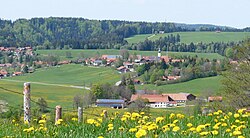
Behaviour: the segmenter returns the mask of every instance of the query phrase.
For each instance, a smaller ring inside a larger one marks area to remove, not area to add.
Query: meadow
[[[156,40],[160,38],[160,37],[164,37],[169,35],[171,34],[175,35],[179,34],[181,38],[181,43],[184,43],[189,44],[192,42],[197,43],[201,42],[205,43],[216,42],[224,42],[239,41],[243,40],[250,36],[250,33],[248,32],[222,32],[218,33],[214,32],[175,32],[173,33],[156,34],[156,35],[151,34],[135,35],[135,36],[124,39],[127,40],[129,44],[134,43],[136,43],[144,41],[147,37],[150,40]]]
[[[80,88],[75,88],[71,86],[84,86],[88,87],[92,84],[103,83],[107,82],[113,84],[120,80],[120,74],[113,70],[109,68],[101,67],[99,68],[89,67],[78,65],[71,64],[69,65],[65,65],[58,67],[42,68],[33,73],[22,76],[13,77],[0,80],[0,86],[10,90],[22,93],[23,89],[23,82],[31,82],[31,99],[35,100],[41,97],[45,99],[48,102],[49,106],[54,106],[59,104],[66,108],[72,108],[73,98],[76,94],[84,93],[87,90]],[[7,101],[10,105],[14,106],[18,105],[22,105],[23,98],[22,95],[17,94],[6,91],[7,90],[0,89],[0,98]]]
[[[115,137],[128,138],[179,138],[201,138],[199,137],[216,138],[230,137],[237,138],[245,138],[250,137],[249,120],[250,122],[250,113],[244,111],[246,109],[240,109],[235,112],[224,112],[221,110],[201,116],[202,115],[189,116],[178,113],[168,113],[161,116],[153,116],[145,112],[122,112],[108,113],[107,117],[101,112],[95,117],[85,117],[83,122],[78,122],[78,119],[76,115],[68,116],[68,118],[64,117],[54,122],[51,116],[42,115],[37,118],[33,118],[30,124],[24,123],[21,118],[16,118],[4,120],[0,120],[1,125],[0,127],[1,131],[0,136],[5,138],[10,137],[57,137],[64,138],[71,137],[78,138],[76,137],[107,138]]]
[[[159,92],[166,93],[177,93],[182,92],[187,93],[191,93],[198,96],[206,96],[209,94],[216,93],[220,92],[220,91],[222,87],[221,80],[222,80],[222,76],[214,76],[216,77],[211,77],[195,79],[190,81],[180,83],[157,86],[156,86],[152,84],[136,85],[136,89],[141,90],[158,90]]]
[[[84,55],[85,58],[96,57],[96,56],[99,57],[102,55],[118,55],[120,54],[120,50],[112,49],[98,49],[94,50],[37,50],[36,53],[39,53],[37,54],[45,56],[50,55],[55,55],[59,57],[61,61],[62,60],[73,60],[79,58],[80,55]],[[200,58],[206,58],[211,60],[214,59],[221,59],[225,58],[217,53],[203,53],[185,52],[168,52],[168,55],[171,57],[177,57],[177,58],[181,56],[189,56],[193,57],[197,55]],[[129,54],[131,55],[136,54],[144,56],[157,56],[157,51],[145,51],[129,50]],[[70,52],[72,54],[72,58],[67,58],[66,56],[66,52]],[[162,55],[166,55],[167,54],[166,52],[162,52]]]

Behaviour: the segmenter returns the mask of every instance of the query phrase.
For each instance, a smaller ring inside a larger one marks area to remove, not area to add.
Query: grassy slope
[[[39,97],[41,97],[45,99],[48,103],[48,106],[53,107],[54,107],[57,105],[62,105],[64,108],[69,109],[67,108],[72,108],[72,105],[73,97],[78,93],[84,92],[86,90],[80,89],[68,88],[64,87],[54,86],[49,86],[34,84],[31,83],[31,99],[36,101]],[[7,101],[11,106],[22,105],[23,100],[23,96],[18,94],[14,94],[1,89],[0,90],[0,99],[3,99]],[[4,88],[14,91],[22,93],[23,89],[23,83],[21,82],[9,82],[0,80],[0,86],[4,86]]]
[[[221,87],[221,82],[220,82],[222,78],[221,76],[215,76],[217,77],[212,77],[196,79],[191,81],[181,83],[166,85],[159,86],[155,86],[151,84],[141,85],[137,85],[136,88],[139,89],[157,90],[164,93],[175,93],[184,92],[191,93],[197,95],[201,95],[208,92],[219,92],[219,91]]]
[[[120,80],[120,75],[115,71],[108,68],[99,68],[83,67],[79,65],[75,65],[66,65],[59,67],[61,68],[56,68],[40,69],[36,72],[32,74],[28,74],[24,76],[9,78],[7,79],[13,80],[17,80],[35,82],[41,82],[57,84],[78,85],[83,85],[84,82],[87,86],[91,83],[99,83],[108,82],[113,84],[119,80]],[[87,91],[82,89],[71,88],[56,86],[51,86],[36,84],[31,84],[31,91],[32,99],[36,100],[37,98],[41,97],[45,98],[49,105],[53,107],[58,104],[59,104],[66,108],[72,108],[72,104],[73,98],[75,94]],[[0,99],[4,99],[11,105],[15,105],[22,104],[23,99],[21,95],[11,93],[4,90],[0,89]],[[8,89],[22,93],[23,87],[23,82],[12,82],[0,80],[0,86]]]
[[[176,33],[172,33],[172,34],[177,35],[175,34],[180,34],[182,43],[188,43],[188,44],[192,42],[196,43],[199,42],[209,43],[210,42],[222,42],[235,41],[239,41],[245,39],[245,38],[250,36],[250,33],[248,32],[223,32],[219,33],[213,32],[174,32]],[[132,37],[131,37],[125,39],[129,42],[127,43],[137,43],[141,41],[143,41],[147,38],[150,40],[155,40],[160,38],[171,34],[171,33],[166,33],[164,34],[159,34],[155,35],[149,34],[140,35],[136,35]]]
[[[84,84],[88,86],[92,83],[99,83],[108,82],[112,84],[116,83],[120,78],[120,76],[118,72],[109,68],[110,67],[99,67],[101,68],[94,67],[90,67],[72,64],[68,64],[70,65],[65,65],[58,67],[44,68],[40,69],[34,73],[32,74],[28,74],[24,76],[19,76],[12,79],[19,80],[21,80],[39,82],[50,83],[57,84],[61,84],[74,85],[83,86]]]
[[[97,50],[41,50],[35,51],[39,54],[43,55],[54,54],[60,57],[61,60],[63,60],[67,59],[65,55],[66,51],[70,51],[72,54],[73,58],[68,58],[71,59],[77,59],[75,58],[79,57],[80,53],[83,53],[84,57],[93,57],[99,53],[99,55],[109,54],[112,55],[118,55],[120,50],[108,49],[99,49]],[[183,52],[168,52],[169,56],[175,56],[188,55],[193,56],[197,55],[198,57],[212,59],[220,59],[224,58],[224,57],[216,53],[201,53]],[[133,53],[139,54],[145,56],[157,56],[157,51],[142,51],[130,50],[129,53],[131,54],[135,54]],[[165,51],[164,53],[163,51],[162,55],[166,55]]]

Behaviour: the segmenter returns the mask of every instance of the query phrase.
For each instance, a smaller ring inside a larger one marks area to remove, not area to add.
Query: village
[[[65,60],[59,61],[53,66],[58,66],[66,64],[81,64],[85,66],[102,67],[111,67],[121,74],[132,73],[136,73],[136,67],[146,64],[165,62],[167,64],[177,64],[186,60],[182,59],[178,59],[172,58],[166,55],[162,56],[161,50],[160,49],[156,52],[156,56],[129,55],[125,61],[123,55],[102,55],[99,57],[95,57],[80,59],[74,61],[70,60]],[[143,90],[136,90],[136,93],[131,95],[130,99],[97,99],[94,106],[101,106],[115,108],[125,108],[132,103],[139,99],[144,99],[148,107],[155,108],[164,108],[179,107],[183,107],[187,106],[187,102],[197,100],[196,96],[190,93],[182,93],[184,92],[176,93],[163,93],[163,94],[155,92],[150,92]],[[39,65],[43,67],[48,67],[53,65],[47,61],[38,60],[33,62],[32,66],[27,66],[29,65],[18,62],[13,64],[20,67],[20,71],[16,71],[12,70],[13,72],[8,71],[15,65],[10,63],[6,63],[0,64],[0,78],[9,77],[13,77],[21,75],[25,75],[25,73],[34,73],[35,69],[34,65]],[[11,53],[14,59],[20,57],[20,55],[30,56],[34,56],[35,54],[31,47],[19,48],[8,48],[0,47],[0,51],[5,52]],[[164,75],[160,78],[164,81],[174,81],[179,79],[183,76],[179,75],[175,75],[167,74],[169,75]],[[206,99],[202,99],[207,102],[222,101],[222,97],[211,96]],[[141,79],[137,79],[138,75],[134,75],[133,78],[134,85],[142,85],[145,83]],[[121,80],[114,85],[119,86],[121,82]],[[20,62],[20,59],[16,60]]]

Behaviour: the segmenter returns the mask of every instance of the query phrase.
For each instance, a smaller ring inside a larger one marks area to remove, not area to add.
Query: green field
[[[91,67],[83,66],[75,64],[68,64],[70,65],[65,65],[57,67],[43,68],[42,68],[38,70],[34,73],[32,74],[28,74],[23,76],[19,76],[14,78],[8,78],[11,79],[18,80],[22,80],[34,82],[50,83],[55,84],[60,84],[73,85],[82,86],[84,85],[89,86],[90,84],[97,83],[102,83],[107,82],[113,84],[116,82],[120,80],[120,75],[117,71],[113,70],[108,67]]]
[[[248,37],[250,37],[250,32],[223,32],[219,33],[213,32],[176,32],[174,33],[156,34],[157,35],[150,34],[136,35],[132,37],[127,38],[125,39],[129,42],[127,43],[137,43],[143,41],[147,38],[150,40],[156,40],[160,38],[160,37],[164,37],[169,35],[172,34],[174,35],[179,34],[181,37],[181,42],[184,43],[190,44],[192,42],[196,43],[201,42],[207,43],[214,42],[223,42],[236,41],[240,41],[247,38]]]
[[[48,102],[49,106],[54,106],[59,104],[66,108],[72,108],[72,104],[73,98],[75,94],[84,92],[86,89],[72,88],[71,85],[78,86],[89,86],[90,84],[101,83],[107,82],[113,84],[120,80],[120,75],[116,71],[109,68],[101,67],[103,68],[97,68],[89,67],[78,65],[70,64],[72,65],[66,65],[59,67],[52,67],[45,69],[45,68],[37,70],[34,74],[27,74],[23,76],[14,77],[0,80],[0,86],[5,88],[11,90],[22,93],[23,89],[23,82],[31,82],[31,91],[32,99],[36,100],[37,98],[42,97]],[[11,105],[15,105],[22,104],[22,99],[23,101],[22,95],[20,95],[8,92],[5,90],[0,89],[0,98],[5,100]]]
[[[216,93],[220,91],[222,85],[221,82],[222,77],[220,76],[215,76],[217,77],[213,77],[203,78],[197,79],[186,82],[174,84],[164,85],[160,86],[156,86],[151,84],[140,85],[136,85],[136,88],[139,90],[157,90],[163,93],[180,93],[178,92],[190,93],[194,94],[198,96],[204,96],[209,93]]]
[[[66,60],[66,59],[70,60],[77,59],[81,53],[87,58],[91,57],[95,57],[97,55],[101,56],[102,55],[118,55],[120,52],[120,50],[108,49],[99,49],[95,50],[38,50],[35,52],[41,55],[47,55],[52,54],[56,55],[60,57],[60,60]],[[203,53],[185,52],[168,52],[169,56],[172,57],[185,56],[183,55],[192,56],[196,56],[196,55],[201,58],[216,59],[221,59],[225,58],[217,53]],[[144,56],[157,56],[157,51],[145,51],[129,50],[129,52],[131,55],[135,53]],[[66,58],[66,51],[72,52],[71,53],[73,58]],[[163,51],[162,55],[166,55],[165,51],[164,53]]]

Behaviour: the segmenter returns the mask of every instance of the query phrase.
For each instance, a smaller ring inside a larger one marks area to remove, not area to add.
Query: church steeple
[[[158,59],[162,58],[161,57],[161,49],[159,47],[158,52]]]

